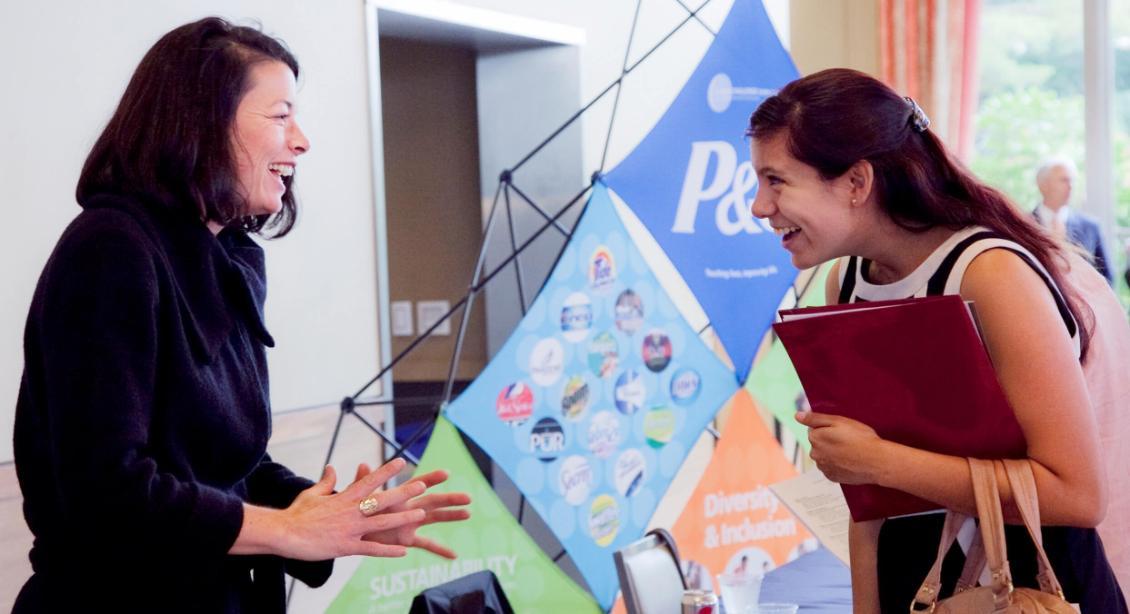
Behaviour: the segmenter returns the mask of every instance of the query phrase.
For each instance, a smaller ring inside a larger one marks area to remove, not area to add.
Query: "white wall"
[[[588,102],[620,75],[636,4],[636,0],[574,0],[567,2],[551,0],[452,0],[454,4],[477,7],[517,16],[548,21],[579,28],[586,33],[580,59],[582,104]],[[701,59],[711,41],[711,36],[700,24],[691,22],[625,80],[605,170],[627,155],[648,132],[670,104]],[[675,0],[641,0],[639,20],[629,59],[630,65],[688,15]],[[608,95],[605,105],[598,105],[584,118],[585,176],[599,166],[611,111],[612,96]],[[789,40],[789,0],[762,0],[785,46]],[[710,0],[699,16],[715,32],[728,13],[733,0]],[[682,3],[693,8],[704,4],[703,0],[687,0]],[[515,161],[527,152],[516,152]]]
[[[190,2],[123,0],[112,2],[5,0],[0,15],[0,144],[0,182],[4,187],[3,210],[6,218],[0,237],[0,284],[5,296],[0,312],[0,462],[12,459],[10,436],[22,363],[22,330],[34,284],[61,230],[79,211],[72,194],[84,157],[112,112],[134,67],[153,42],[171,28],[212,13],[239,20],[258,18],[266,31],[285,40],[300,61],[299,120],[312,143],[312,151],[301,159],[296,177],[301,210],[298,226],[284,239],[267,243],[270,292],[266,319],[278,346],[269,353],[275,411],[335,402],[357,390],[376,371],[379,350],[374,224],[363,9],[362,0],[197,0]]]

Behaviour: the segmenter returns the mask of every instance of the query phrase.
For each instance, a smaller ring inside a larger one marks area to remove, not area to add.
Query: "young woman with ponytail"
[[[793,81],[753,112],[748,130],[759,188],[751,211],[772,223],[799,269],[836,259],[826,289],[829,302],[869,301],[955,293],[975,302],[995,370],[1026,437],[1038,487],[1045,547],[1069,600],[1081,604],[1083,613],[1125,613],[1126,604],[1095,529],[1106,513],[1108,491],[1099,433],[1082,367],[1091,338],[1092,313],[1068,283],[1072,258],[1059,243],[1013,206],[1004,195],[978,181],[953,158],[929,128],[929,119],[916,103],[861,72],[833,68]],[[809,427],[813,461],[831,480],[848,484],[877,484],[902,490],[958,511],[977,513],[966,459],[933,453],[879,438],[869,426],[844,417],[802,411],[797,420]],[[886,519],[852,526],[852,571],[857,611],[905,612],[935,558],[944,513]],[[1033,548],[1022,527],[1009,527],[1008,548],[1016,584],[1036,586]],[[944,590],[951,591],[964,556],[954,548],[944,568]],[[1007,486],[1001,492],[1007,522],[1020,520]]]

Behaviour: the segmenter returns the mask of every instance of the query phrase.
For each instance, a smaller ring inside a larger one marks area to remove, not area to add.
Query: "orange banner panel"
[[[693,588],[704,588],[719,593],[717,575],[743,570],[753,573],[765,573],[817,547],[817,541],[767,487],[772,484],[798,475],[761,417],[753,399],[747,390],[741,388],[729,402],[729,416],[708,466],[674,526],[670,531],[677,544],[689,585]],[[625,613],[622,599],[618,599],[611,614]]]
[[[764,573],[793,559],[816,546],[814,538],[769,489],[769,485],[795,476],[797,472],[761,418],[751,396],[743,388],[732,398],[729,418],[707,469],[671,532],[676,539],[690,585],[717,591],[717,575],[740,570]]]

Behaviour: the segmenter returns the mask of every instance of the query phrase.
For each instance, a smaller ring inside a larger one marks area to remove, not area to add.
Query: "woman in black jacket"
[[[330,575],[333,558],[341,555],[403,556],[406,547],[419,547],[453,558],[450,550],[414,534],[421,523],[466,519],[466,494],[420,495],[447,477],[438,471],[385,491],[375,491],[404,467],[399,459],[371,472],[363,465],[354,484],[334,494],[335,474],[328,466],[318,484],[298,477],[265,454],[271,423],[265,349],[274,343],[262,320],[265,285],[263,251],[247,234],[268,230],[281,237],[294,225],[295,201],[291,185],[297,160],[310,146],[294,119],[296,60],[282,44],[258,31],[210,17],[173,30],[156,43],[138,66],[116,111],[85,162],[76,193],[82,211],[62,235],[40,278],[25,329],[25,366],[16,413],[15,454],[27,522],[36,538],[30,555],[34,572],[17,599],[15,612],[61,611],[75,607],[96,611],[283,612],[285,572],[317,587]]]

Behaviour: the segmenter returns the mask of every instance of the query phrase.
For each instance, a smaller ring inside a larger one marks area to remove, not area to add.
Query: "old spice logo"
[[[532,390],[522,382],[518,382],[505,387],[498,396],[496,402],[496,414],[502,420],[515,426],[527,420],[532,415],[534,400]]]

